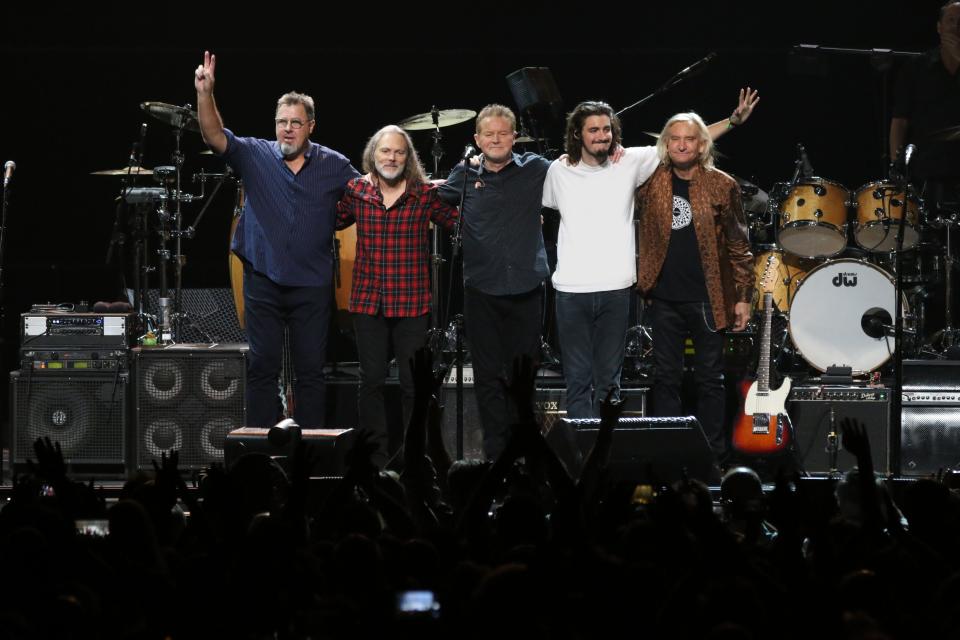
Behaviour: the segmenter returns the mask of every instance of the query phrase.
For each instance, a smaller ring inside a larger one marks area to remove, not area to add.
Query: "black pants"
[[[384,386],[389,369],[391,348],[398,365],[404,430],[408,424],[412,413],[415,390],[410,362],[417,350],[425,345],[428,325],[428,315],[409,318],[390,318],[354,313],[353,320],[356,337],[360,372],[360,381],[358,393],[358,419],[360,427],[371,432],[380,448],[373,458],[374,462],[383,467],[389,459],[389,444],[384,397]]]
[[[304,428],[324,427],[326,389],[323,369],[326,357],[327,338],[332,302],[332,287],[291,287],[278,284],[248,266],[244,270],[244,315],[249,348],[248,376],[246,389],[247,425],[264,428],[272,426],[280,419],[280,391],[278,383],[282,362],[284,325],[289,329],[291,355],[296,381],[294,419]]]
[[[465,323],[473,362],[476,398],[483,431],[484,454],[492,460],[504,449],[508,435],[509,425],[517,420],[517,411],[505,388],[511,382],[513,363],[516,358],[526,355],[536,360],[539,355],[541,332],[542,300],[542,285],[528,293],[504,296],[490,295],[466,286],[464,296]]]
[[[727,440],[723,431],[725,400],[723,362],[724,330],[717,331],[709,302],[674,302],[657,299],[649,307],[653,337],[653,353],[657,371],[652,394],[654,415],[663,417],[682,415],[681,388],[683,372],[684,341],[687,334],[691,335],[695,351],[694,362],[697,393],[697,416],[710,447],[716,458],[722,461],[727,453]]]

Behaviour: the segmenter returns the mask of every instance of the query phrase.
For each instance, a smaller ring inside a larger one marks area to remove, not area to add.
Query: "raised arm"
[[[227,140],[224,130],[222,119],[217,108],[213,94],[215,81],[214,73],[216,62],[216,56],[205,50],[203,64],[199,65],[195,72],[194,82],[197,94],[198,117],[202,136],[205,142],[215,153],[220,154],[225,153],[227,146]]]
[[[717,139],[735,127],[744,123],[750,116],[754,108],[759,101],[758,92],[747,87],[740,90],[738,104],[732,113],[731,116],[722,120],[709,125],[708,129],[713,140]]]

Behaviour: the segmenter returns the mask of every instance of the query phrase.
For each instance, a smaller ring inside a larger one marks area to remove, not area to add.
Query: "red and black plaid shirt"
[[[431,297],[430,287],[428,223],[432,221],[448,229],[453,227],[457,218],[457,209],[439,200],[435,185],[420,183],[409,187],[389,209],[385,208],[379,187],[361,178],[350,180],[338,205],[338,228],[345,228],[356,221],[357,243],[349,308],[351,312],[390,317],[414,317],[429,313]]]

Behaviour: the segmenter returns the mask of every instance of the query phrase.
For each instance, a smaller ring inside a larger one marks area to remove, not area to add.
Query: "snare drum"
[[[870,337],[864,329],[864,316],[882,309],[893,319],[895,308],[895,286],[889,273],[879,267],[859,260],[843,259],[826,262],[807,273],[796,292],[790,309],[789,328],[791,339],[804,360],[821,372],[832,366],[850,366],[855,374],[870,373],[882,365],[894,354],[895,344],[893,336]],[[902,314],[907,317],[909,310],[906,300],[902,298]]]
[[[912,192],[906,198],[902,188],[894,183],[877,181],[863,185],[856,193],[857,219],[855,235],[857,244],[870,252],[888,252],[895,251],[899,224],[905,220],[903,247],[904,251],[913,248],[919,240],[919,207],[917,199]]]
[[[847,245],[846,230],[850,193],[842,184],[829,180],[815,177],[802,180],[791,186],[786,196],[779,205],[780,217],[778,239],[779,245],[794,255],[811,258],[822,258],[834,256]]]
[[[811,259],[796,257],[777,248],[768,245],[759,247],[756,255],[754,268],[755,276],[754,285],[756,293],[754,297],[754,309],[760,312],[764,311],[764,305],[762,280],[764,275],[769,257],[775,254],[778,258],[777,276],[772,293],[772,302],[776,310],[784,314],[788,311],[794,295],[799,285],[806,273],[817,266],[817,262]]]

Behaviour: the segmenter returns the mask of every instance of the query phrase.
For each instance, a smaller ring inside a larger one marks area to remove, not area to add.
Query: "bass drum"
[[[866,322],[863,318],[885,311],[892,325],[895,309],[895,286],[889,273],[879,267],[859,260],[842,259],[825,262],[808,273],[797,290],[790,310],[789,329],[791,339],[801,356],[814,368],[823,371],[832,366],[850,366],[855,374],[866,374],[881,367],[894,354],[895,344],[893,336],[870,337],[864,329]],[[901,311],[905,317],[908,313],[908,305],[904,298]]]

